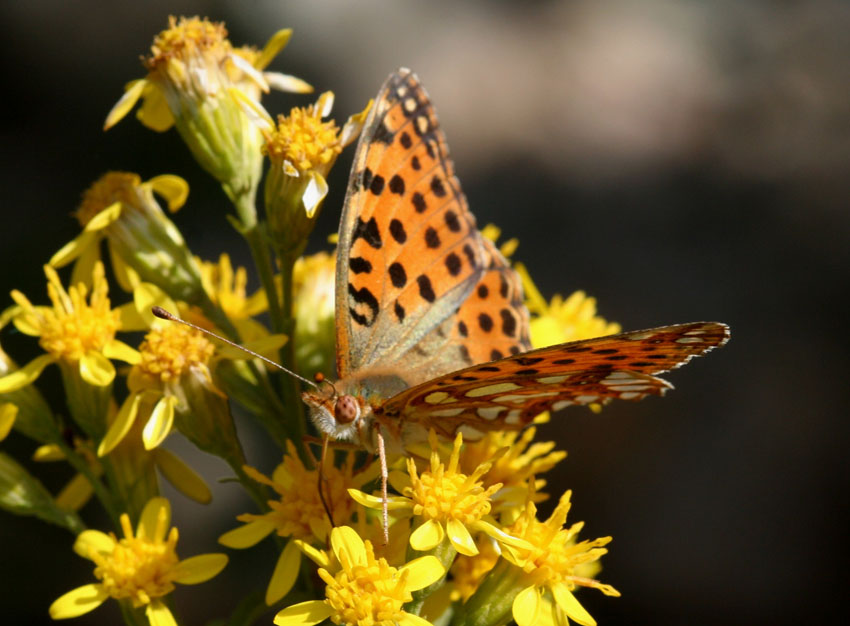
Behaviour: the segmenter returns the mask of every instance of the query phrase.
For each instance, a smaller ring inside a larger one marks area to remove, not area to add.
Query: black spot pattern
[[[459,232],[461,229],[461,225],[458,218],[457,214],[452,210],[450,209],[445,212],[444,219],[446,224],[450,231],[455,232]]]
[[[420,192],[414,192],[411,199],[415,210],[419,213],[423,213],[427,207],[425,200],[423,196]]]
[[[534,365],[543,361],[545,359],[542,357],[521,357],[515,360],[515,362],[523,366],[529,366]]]
[[[430,186],[432,193],[437,197],[441,198],[446,196],[446,190],[444,186],[443,182],[438,176],[434,176],[431,181]]]
[[[373,144],[379,142],[388,145],[392,143],[395,134],[388,128],[384,120],[376,129],[373,135],[372,140]]]
[[[407,237],[407,235],[402,222],[395,218],[390,221],[389,230],[391,235],[396,242],[400,244],[405,244]]]
[[[356,274],[366,273],[370,273],[372,269],[372,264],[368,260],[361,257],[351,257],[349,260],[349,265],[351,270]]]
[[[409,149],[412,145],[412,140],[407,132],[402,132],[400,136],[400,143],[405,149]]]
[[[486,299],[487,298],[489,294],[489,290],[487,286],[483,284],[480,284],[477,289],[477,293],[478,297],[482,299]]]
[[[358,216],[352,235],[351,240],[352,245],[360,238],[364,239],[368,245],[375,249],[380,249],[382,246],[382,240],[374,217],[370,218],[367,222],[363,222]]]
[[[502,321],[502,333],[509,337],[514,337],[516,332],[516,320],[509,309],[501,309],[500,314]]]
[[[397,300],[394,305],[394,311],[396,315],[399,322],[403,322],[406,314],[405,310],[401,304]]]
[[[476,267],[476,258],[473,249],[468,243],[463,246],[463,251],[466,256],[468,260],[470,265],[474,268]]]
[[[390,179],[389,186],[390,191],[398,195],[404,195],[405,189],[405,183],[403,178],[397,174]]]
[[[349,305],[349,311],[350,315],[353,320],[362,326],[370,326],[374,323],[378,313],[379,307],[377,300],[369,289],[365,287],[357,290],[350,282],[348,286],[349,296],[349,301],[355,303],[355,306]],[[363,305],[367,307],[366,313],[361,313],[358,305]]]
[[[503,298],[507,298],[508,296],[509,285],[503,274],[500,273],[499,277],[500,279],[500,294]]]
[[[418,157],[414,155],[411,159],[411,165],[414,170],[419,171],[421,168],[421,164]]]
[[[493,362],[494,361],[502,359],[504,355],[501,351],[497,349],[493,349],[490,354],[490,358]]]
[[[436,230],[432,227],[428,227],[425,232],[425,242],[428,248],[435,249],[440,247],[441,243],[439,236]]]
[[[556,365],[569,365],[575,363],[575,359],[565,358],[566,359],[562,359],[554,360],[552,363]]]
[[[613,348],[609,348],[605,349],[601,349],[593,350],[593,354],[604,355],[611,354],[615,354],[619,351],[618,350]]]
[[[479,327],[485,332],[490,332],[493,327],[493,321],[491,317],[486,313],[480,313],[478,317]]]
[[[379,175],[375,175],[372,179],[369,188],[370,192],[375,195],[379,195],[383,192],[385,181],[383,177]]]
[[[373,174],[370,168],[367,167],[363,170],[361,186],[364,190],[365,189],[369,188],[372,182]]]
[[[462,268],[462,263],[460,258],[453,252],[446,256],[445,261],[446,268],[450,275],[455,276],[459,274]]]
[[[417,281],[421,297],[428,302],[433,302],[436,298],[430,279],[424,274],[417,277]]]
[[[389,266],[388,271],[393,286],[397,288],[405,287],[407,280],[406,272],[402,264],[395,262]]]
[[[577,346],[573,347],[565,348],[565,352],[574,353],[579,353],[588,352],[593,348],[585,346]]]
[[[514,372],[515,375],[530,376],[536,375],[540,373],[540,370],[532,368],[527,368],[525,369],[519,369]]]
[[[468,335],[468,328],[465,322],[461,320],[458,324],[458,330],[459,334],[463,337],[467,337]]]
[[[484,365],[486,366],[477,367],[477,371],[486,372],[499,372],[500,368],[497,366]]]

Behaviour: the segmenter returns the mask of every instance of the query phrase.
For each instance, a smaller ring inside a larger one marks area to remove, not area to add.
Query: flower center
[[[93,274],[93,286],[89,303],[86,302],[87,288],[82,284],[70,287],[66,293],[54,272],[48,270],[48,293],[53,305],[53,309],[45,308],[40,310],[40,345],[53,356],[64,360],[79,361],[88,351],[101,351],[106,344],[113,339],[120,326],[119,313],[110,309],[107,284],[103,274],[103,265],[97,264]]]
[[[391,626],[404,620],[403,605],[413,598],[405,589],[405,576],[395,568],[388,565],[384,558],[376,559],[370,542],[366,541],[366,565],[343,564],[343,569],[333,577],[324,570],[320,570],[320,574],[327,584],[326,591],[326,603],[335,611],[329,618],[336,624],[356,624],[360,626]]]
[[[490,512],[489,491],[485,491],[481,483],[462,473],[447,473],[439,471],[435,473],[425,471],[418,479],[414,479],[407,495],[414,501],[414,515],[442,521],[453,518],[465,524],[471,524]]]
[[[110,555],[92,553],[92,559],[96,562],[95,576],[100,579],[106,592],[112,597],[118,599],[130,598],[136,607],[149,603],[151,599],[166,595],[174,589],[173,581],[176,575],[176,567],[179,561],[175,551],[177,536],[176,529],[172,528],[167,541],[152,541],[131,536],[118,541]]]
[[[146,335],[145,340],[140,347],[141,360],[138,366],[144,373],[157,378],[163,383],[178,379],[193,365],[206,365],[215,350],[214,345],[206,339],[196,330],[177,324],[170,324],[152,330]]]
[[[133,206],[137,198],[136,188],[141,184],[141,179],[137,174],[126,172],[108,172],[91,185],[83,194],[81,203],[74,215],[78,220],[81,226],[85,227],[96,215],[116,202],[120,202],[126,206]]]
[[[322,113],[315,104],[304,108],[293,108],[289,116],[279,115],[277,128],[268,134],[264,151],[275,164],[288,161],[301,173],[317,169],[333,161],[342,150],[338,135],[340,131],[333,120],[322,121]]]
[[[160,32],[155,38],[151,48],[152,56],[146,60],[150,68],[160,64],[193,56],[207,50],[219,48],[229,48],[227,40],[227,31],[223,23],[215,23],[196,17],[188,18],[182,17],[178,20],[173,16],[169,16],[169,28]]]

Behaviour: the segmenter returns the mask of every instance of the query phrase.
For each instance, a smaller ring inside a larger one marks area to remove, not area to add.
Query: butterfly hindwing
[[[691,359],[725,343],[729,338],[728,326],[713,322],[697,322],[632,332],[552,346],[454,372],[409,389],[388,400],[381,409],[388,418],[415,423],[425,429],[432,428],[448,438],[461,427],[468,435],[495,429],[520,429],[542,411],[559,409],[575,404],[603,403],[610,399],[638,400],[650,395],[662,395],[672,385],[655,375],[683,365]]]

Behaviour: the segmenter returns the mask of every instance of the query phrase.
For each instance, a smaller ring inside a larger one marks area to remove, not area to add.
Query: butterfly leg
[[[388,473],[384,440],[380,426],[376,430],[377,450],[380,462],[381,478],[382,510],[383,533],[384,545],[387,545],[389,541],[388,532],[388,495],[387,491]]]
[[[326,496],[326,478],[324,471],[328,449],[329,436],[325,435],[322,442],[322,448],[321,457],[319,462],[318,475],[318,486],[320,499],[327,515],[330,523],[333,528],[334,524],[334,520],[331,507]]]

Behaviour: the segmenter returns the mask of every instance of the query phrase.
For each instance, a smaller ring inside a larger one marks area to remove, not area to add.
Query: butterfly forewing
[[[661,395],[672,385],[655,375],[683,365],[691,359],[725,343],[729,338],[728,326],[713,322],[697,322],[632,332],[553,346],[458,371],[406,390],[387,401],[382,408],[385,416],[418,423],[425,428],[433,428],[447,437],[462,427],[468,435],[494,429],[517,429],[525,426],[542,411],[559,409],[575,404],[603,403],[610,399],[638,400],[650,395]]]
[[[409,382],[417,382],[479,361],[466,355],[453,317],[483,277],[493,256],[477,229],[461,189],[431,102],[415,76],[407,70],[399,70],[389,77],[376,98],[359,141],[340,226],[336,285],[338,370],[340,377],[390,363],[408,375]],[[515,313],[517,328],[521,316]]]

